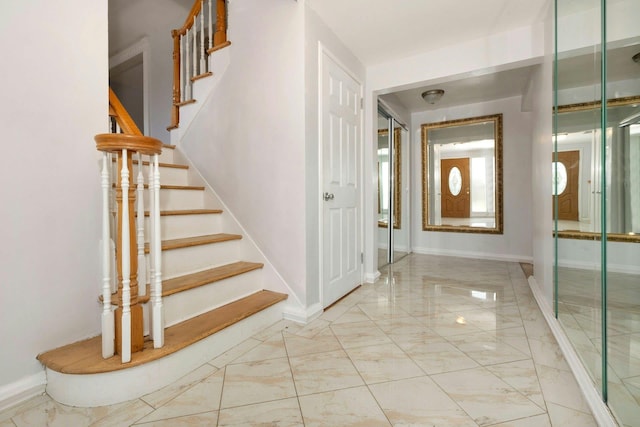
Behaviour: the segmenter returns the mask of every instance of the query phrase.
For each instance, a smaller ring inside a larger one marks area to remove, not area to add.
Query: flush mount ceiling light
[[[429,103],[430,104],[434,104],[444,95],[445,91],[441,89],[435,89],[433,90],[429,90],[422,93],[421,95],[425,102]]]
[[[639,52],[635,54],[632,58],[633,61],[637,63],[640,63],[640,52]]]

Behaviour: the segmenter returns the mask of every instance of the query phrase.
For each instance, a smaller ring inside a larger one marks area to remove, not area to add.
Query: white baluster
[[[208,0],[208,12],[209,10],[208,19],[208,49],[211,49],[213,46],[213,29],[212,8],[212,0]]]
[[[138,269],[137,273],[139,288],[139,295],[146,295],[146,285],[147,281],[146,276],[146,268],[144,246],[144,194],[144,183],[142,155],[138,152],[137,198],[137,243],[138,265]]]
[[[164,311],[162,299],[162,274],[161,251],[160,216],[160,202],[159,198],[160,184],[159,157],[156,153],[153,157],[153,163],[154,173],[153,191],[154,195],[154,205],[151,213],[154,217],[154,246],[151,254],[154,258],[154,263],[155,273],[153,286],[155,287],[154,294],[154,300],[152,305],[153,317],[153,325],[154,331],[153,335],[154,343],[154,348],[161,348],[164,344]]]
[[[185,62],[184,36],[180,36],[180,80],[181,96],[180,102],[186,101],[185,75],[185,68],[183,65]]]
[[[204,4],[204,0],[201,0],[200,24],[200,75],[206,72],[205,55],[204,32],[205,34],[204,17],[204,11],[205,13]]]
[[[121,268],[122,276],[122,308],[121,331],[122,338],[121,349],[122,362],[126,363],[131,361],[131,335],[130,288],[130,245],[129,212],[129,205],[128,201],[129,193],[129,181],[128,158],[127,149],[122,149],[122,156],[121,186],[122,190],[122,220],[121,260],[122,264]]]
[[[103,276],[102,285],[103,307],[101,322],[102,324],[102,355],[105,359],[113,356],[115,351],[114,347],[115,327],[113,310],[111,308],[111,243],[110,218],[111,214],[110,207],[110,197],[111,185],[109,169],[111,166],[109,163],[110,157],[108,153],[104,152],[101,178],[103,205],[102,230],[102,268]]]
[[[155,261],[154,257],[155,251],[155,242],[156,238],[155,233],[155,217],[154,213],[155,205],[155,193],[154,189],[155,175],[155,170],[153,162],[153,156],[150,156],[150,161],[148,174],[149,192],[149,212],[150,210],[149,220],[150,226],[148,231],[149,237],[149,254],[148,258],[149,272],[150,294],[151,309],[150,312],[150,335],[155,343],[154,313],[153,306],[156,299],[155,276]]]
[[[189,40],[190,34],[190,30],[187,30],[185,40],[185,48],[186,56],[185,60],[186,64],[185,87],[185,101],[192,99],[191,90],[191,86],[190,81],[191,76],[190,67],[190,44]]]
[[[117,292],[118,287],[117,278],[116,246],[115,242],[117,231],[117,216],[118,212],[117,208],[115,182],[118,178],[119,172],[117,169],[117,164],[118,157],[117,153],[109,153],[110,181],[109,185],[110,191],[110,226],[111,234],[110,238],[111,280],[111,292],[113,293]]]
[[[197,20],[195,15],[193,18],[192,34],[193,40],[193,47],[192,45],[193,50],[193,54],[192,58],[193,64],[193,75],[192,77],[197,75],[198,74],[197,67],[197,56],[198,58],[197,51]]]

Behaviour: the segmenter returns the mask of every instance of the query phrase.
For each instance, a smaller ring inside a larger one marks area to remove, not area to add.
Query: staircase
[[[213,192],[197,181],[198,177],[180,157],[174,146],[164,145],[160,163],[161,182],[160,191],[161,253],[163,269],[162,294],[166,327],[164,347],[153,349],[153,342],[148,338],[149,326],[149,290],[141,288],[139,301],[143,303],[145,334],[144,350],[133,353],[130,363],[122,363],[118,355],[106,359],[102,357],[100,336],[65,346],[39,355],[38,359],[46,366],[48,382],[47,391],[56,401],[75,406],[98,406],[120,402],[139,397],[172,382],[278,320],[282,319],[286,294],[265,289],[264,263],[244,258],[245,254],[258,255],[232,218],[221,209],[222,205]],[[149,236],[145,236],[147,256]]]

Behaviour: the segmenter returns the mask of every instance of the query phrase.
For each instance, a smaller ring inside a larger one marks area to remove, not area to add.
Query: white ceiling
[[[550,1],[547,0],[348,0],[307,0],[307,4],[311,7],[353,53],[367,66],[435,49],[465,41],[530,25],[540,20],[543,9]]]
[[[446,82],[435,85],[430,85],[413,89],[401,91],[381,96],[384,100],[390,99],[402,105],[410,112],[424,111],[428,109],[445,108],[460,105],[476,103],[490,100],[507,98],[522,95],[526,89],[532,67],[523,67],[515,69]],[[434,105],[427,104],[421,97],[422,92],[433,89],[445,89],[445,95]]]
[[[549,0],[404,0],[400,1],[378,0],[306,0],[308,4],[358,58],[367,66],[401,58],[470,40],[527,26],[540,21]],[[438,108],[522,95],[532,70],[528,67],[520,69],[482,75],[431,86],[425,86],[386,95],[382,98],[394,98],[411,112],[420,111],[437,107],[428,105],[421,99],[420,94],[425,90],[437,88],[446,90],[444,97],[436,104]]]

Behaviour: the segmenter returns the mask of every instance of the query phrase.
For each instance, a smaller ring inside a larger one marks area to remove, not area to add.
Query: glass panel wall
[[[556,0],[556,33],[554,143],[552,166],[556,252],[555,257],[556,315],[605,402],[622,426],[640,426],[640,285],[640,28],[631,16],[640,16],[640,0]]]

